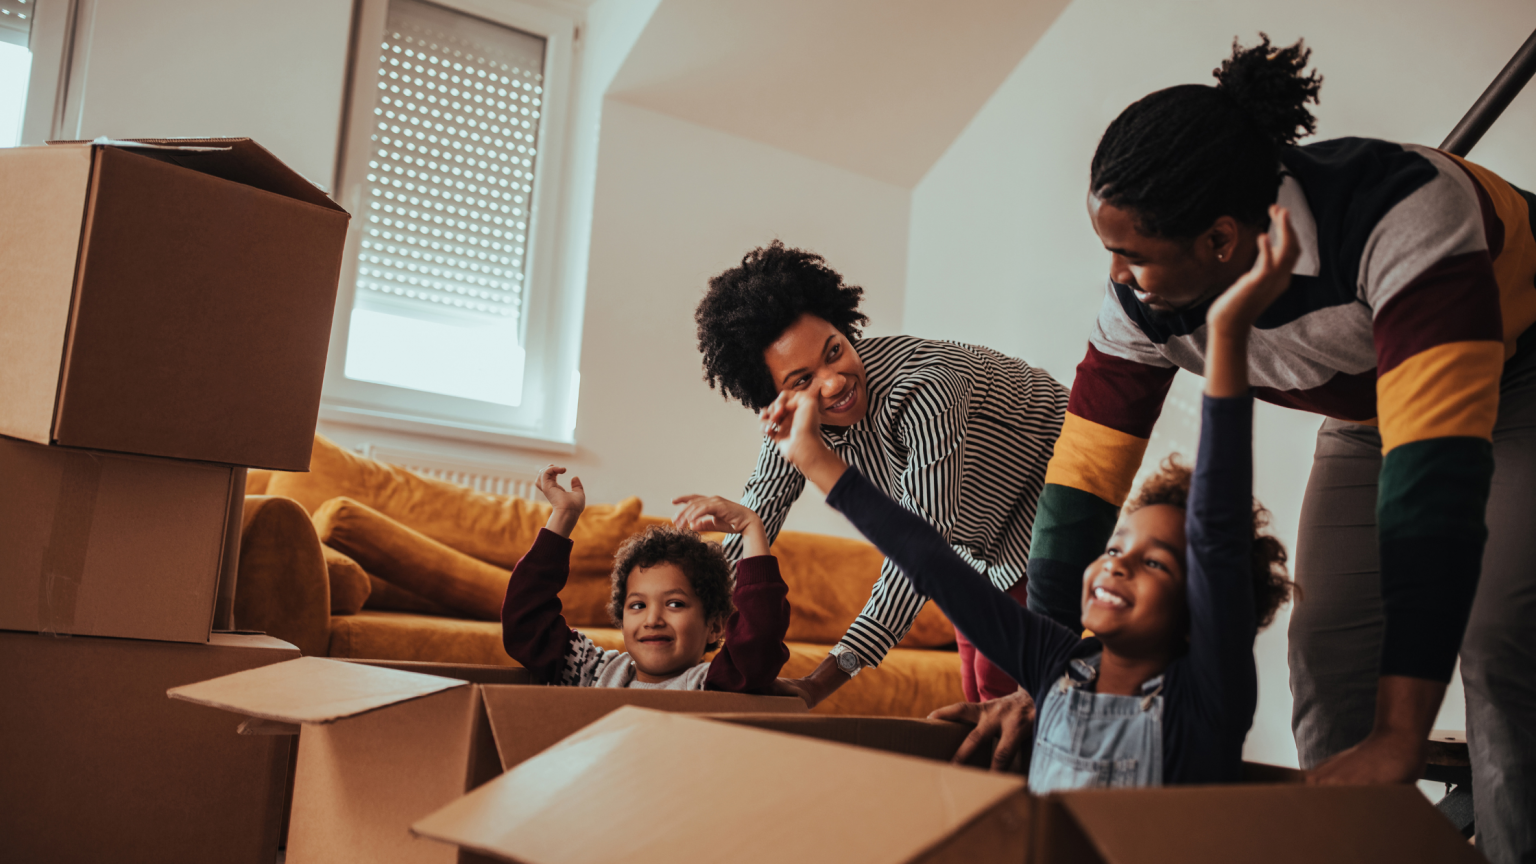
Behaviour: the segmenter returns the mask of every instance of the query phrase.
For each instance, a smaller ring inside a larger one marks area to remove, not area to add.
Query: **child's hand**
[[[674,525],[699,532],[716,531],[743,536],[745,558],[769,554],[769,546],[761,520],[755,512],[740,504],[718,496],[685,495],[672,500],[673,505],[685,505],[674,519]]]
[[[1267,233],[1257,237],[1258,255],[1252,268],[1222,293],[1209,309],[1207,316],[1212,332],[1246,332],[1263,312],[1289,287],[1291,275],[1300,252],[1286,208],[1272,204],[1269,217],[1278,225],[1278,245],[1271,244]]]
[[[760,414],[766,437],[774,441],[783,457],[822,490],[823,494],[828,493],[847,467],[846,463],[826,445],[821,436],[819,394],[810,390],[799,391],[783,391],[773,403]]]
[[[742,505],[719,496],[684,495],[674,499],[671,504],[684,506],[674,519],[674,525],[698,532],[715,531],[731,534],[740,534],[752,523],[758,521],[757,513]]]
[[[583,486],[579,478],[573,477],[570,482],[571,489],[567,490],[559,484],[557,477],[566,472],[566,468],[551,464],[541,471],[535,484],[541,493],[552,505],[553,511],[546,525],[547,529],[564,537],[569,536],[585,506],[586,497]]]

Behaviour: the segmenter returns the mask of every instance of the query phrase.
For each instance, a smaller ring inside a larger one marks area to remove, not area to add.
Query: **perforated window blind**
[[[0,42],[15,44],[24,47],[29,46],[29,36],[36,0],[0,0]]]
[[[391,0],[384,40],[377,55],[379,75],[365,196],[367,222],[360,248],[356,305],[420,317],[516,321],[524,305],[528,240],[543,92],[544,39],[416,0]]]

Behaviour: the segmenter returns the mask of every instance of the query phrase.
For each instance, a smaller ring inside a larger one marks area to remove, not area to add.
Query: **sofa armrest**
[[[329,649],[330,608],[329,579],[319,539],[308,514],[296,501],[284,497],[249,495],[245,500],[234,613],[236,628],[261,631],[299,647],[305,656],[327,656]]]

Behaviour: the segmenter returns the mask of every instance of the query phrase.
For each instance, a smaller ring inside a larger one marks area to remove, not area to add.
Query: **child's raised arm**
[[[1257,628],[1251,565],[1253,534],[1253,493],[1252,397],[1249,393],[1247,351],[1250,332],[1259,315],[1286,290],[1299,251],[1286,209],[1272,206],[1270,214],[1277,227],[1278,240],[1273,245],[1267,236],[1259,236],[1257,262],[1213,303],[1207,314],[1207,367],[1202,429],[1187,510],[1187,593],[1190,611],[1190,664],[1198,681],[1197,691],[1211,699],[1231,733],[1245,732],[1251,723],[1256,691],[1256,676],[1252,651]]]
[[[573,632],[563,617],[558,595],[567,582],[572,544],[569,538],[585,505],[585,493],[579,478],[572,478],[569,491],[561,487],[557,479],[567,469],[550,464],[540,474],[535,484],[554,508],[544,529],[512,571],[502,612],[503,640],[505,650],[540,681],[556,683],[572,647]]]
[[[705,689],[752,693],[769,693],[789,653],[784,641],[790,617],[786,585],[781,576],[776,559],[769,554],[769,546],[761,520],[753,510],[718,496],[686,495],[672,501],[683,506],[673,524],[696,531],[722,531],[743,535],[744,555],[737,564],[733,599],[735,610],[726,622],[722,647],[711,663],[705,682]]]
[[[842,513],[889,559],[895,563],[918,592],[933,599],[947,616],[987,658],[1034,695],[1039,694],[1051,670],[1057,669],[1080,640],[1078,635],[1018,604],[962,559],[932,525],[888,497],[826,446],[819,434],[819,407],[813,391],[785,391],[762,415],[768,437],[777,443],[784,457],[827,495],[827,503]]]

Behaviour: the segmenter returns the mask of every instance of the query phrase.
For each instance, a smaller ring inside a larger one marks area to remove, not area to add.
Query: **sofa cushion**
[[[323,503],[313,514],[314,526],[323,544],[338,549],[378,577],[463,616],[479,620],[498,621],[510,572],[460,553],[351,498],[339,497]]]
[[[486,494],[452,483],[425,478],[406,469],[362,457],[316,435],[309,472],[274,472],[265,493],[293,498],[312,514],[325,502],[337,497],[348,497],[462,553],[509,571],[527,550],[551,513],[551,505],[510,496]],[[612,566],[612,556],[621,542],[637,530],[641,503],[633,496],[615,505],[588,505],[573,533],[572,571],[574,575],[607,578]]]
[[[344,552],[386,585],[377,601],[369,604],[371,608],[458,615],[483,621],[498,621],[511,571],[492,566],[438,542],[350,498],[336,498],[320,506],[312,518],[321,541]],[[607,611],[611,582],[607,570],[599,577],[573,575],[560,595],[563,613],[571,626],[606,626],[610,623]]]
[[[362,609],[371,592],[370,577],[357,562],[338,550],[322,545],[321,550],[324,557],[330,584],[330,610],[333,615],[347,615],[354,614]]]
[[[372,609],[409,612],[453,617],[454,612],[407,590],[370,574],[371,591],[364,605],[364,609]]]
[[[517,666],[502,648],[499,624],[403,613],[365,610],[357,615],[331,619],[330,657],[339,657],[483,664]],[[959,677],[959,657],[954,651],[899,649],[892,650],[879,667],[865,670],[815,709],[815,713],[850,715],[923,717],[936,708],[964,700]],[[788,677],[806,676],[825,656],[830,645],[789,642],[790,657],[781,674]],[[611,628],[579,628],[602,648],[622,649],[622,633]]]
[[[786,638],[790,641],[834,645],[840,640],[865,604],[879,575],[883,557],[873,545],[865,541],[807,532],[782,531],[770,550],[779,560],[780,571],[789,589],[788,599],[792,610],[791,620]],[[922,609],[908,634],[898,645],[902,648],[938,648],[956,644],[953,626],[935,604],[929,603]],[[671,522],[665,518],[647,515],[640,518],[640,528]],[[724,535],[704,534],[705,539],[720,540]]]

